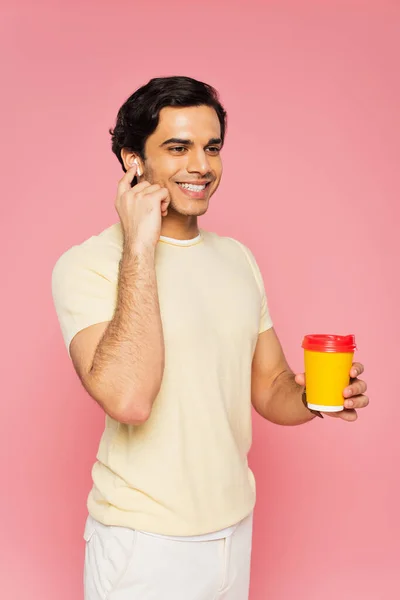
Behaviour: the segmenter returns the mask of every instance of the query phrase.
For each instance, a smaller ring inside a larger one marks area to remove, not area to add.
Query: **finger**
[[[143,194],[144,195],[150,194],[163,188],[158,184],[150,184],[145,190]]]
[[[295,381],[298,385],[305,386],[305,375],[304,373],[300,373],[295,375]]]
[[[139,183],[129,190],[133,190],[135,194],[135,195],[140,192],[144,191],[146,189],[152,185],[147,181],[142,181],[144,182]]]
[[[125,173],[123,177],[119,180],[118,184],[118,188],[122,191],[128,190],[131,189],[131,184],[136,175],[137,170],[137,166],[135,162]]]
[[[166,201],[169,196],[169,192],[167,188],[161,188],[161,189],[154,191],[151,195],[155,202],[159,201],[161,206],[161,202]]]
[[[352,422],[356,420],[357,420],[358,416],[356,410],[347,410],[347,409],[342,411],[336,412],[332,412],[322,413],[325,415],[330,416],[328,417],[338,418],[348,422]]]
[[[345,408],[363,408],[369,405],[369,397],[365,395],[359,395],[347,400],[345,400],[344,404]]]
[[[349,422],[353,422],[357,420],[358,416],[356,410],[345,410],[338,413],[336,414],[343,420]]]
[[[367,385],[365,381],[357,379],[356,379],[344,390],[343,394],[345,398],[349,398],[353,396],[357,396],[361,394],[364,394],[367,389]]]
[[[129,187],[129,189],[127,189],[123,187],[118,187],[118,191],[117,195],[116,200],[117,203],[121,201],[121,197],[122,198],[128,194],[129,194],[129,198],[132,198],[132,194],[129,192],[133,192],[135,196],[142,191],[143,191],[151,185],[148,181],[144,181],[132,187]]]
[[[356,377],[363,373],[364,371],[364,367],[361,363],[357,362],[354,362],[351,369],[350,376],[352,377]]]
[[[168,208],[170,201],[169,197],[168,199],[165,200],[161,202],[161,213],[163,217],[167,216],[168,212]]]

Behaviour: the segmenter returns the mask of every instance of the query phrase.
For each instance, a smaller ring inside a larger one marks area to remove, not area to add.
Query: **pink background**
[[[258,483],[250,600],[394,600],[400,597],[399,551],[399,393],[396,337],[399,332],[399,101],[400,6],[398,2],[220,2],[205,0],[201,2],[21,2],[5,7],[1,21],[2,81],[2,170],[5,175],[1,204],[2,342],[1,349],[1,529],[0,560],[2,596],[11,600],[69,600],[82,598],[83,532],[91,470],[103,424],[103,413],[81,388],[64,348],[51,299],[50,283],[53,264],[63,251],[118,220],[113,204],[116,183],[123,173],[111,152],[108,128],[113,125],[118,108],[133,91],[154,76],[189,75],[216,86],[229,113],[223,182],[200,226],[241,239],[253,249],[263,273],[274,324],[293,370],[302,371],[301,337],[310,332],[355,333],[359,349],[356,357],[365,363],[371,404],[353,425],[329,419],[294,428],[281,428],[254,416],[254,443],[250,458]]]

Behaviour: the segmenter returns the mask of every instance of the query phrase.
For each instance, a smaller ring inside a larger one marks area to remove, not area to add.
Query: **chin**
[[[183,216],[200,216],[206,213],[209,204],[208,201],[200,201],[190,202],[185,204],[178,202],[171,201],[169,208],[173,210],[176,213]]]

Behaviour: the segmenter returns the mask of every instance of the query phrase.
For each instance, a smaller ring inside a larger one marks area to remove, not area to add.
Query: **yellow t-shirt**
[[[166,535],[186,536],[199,535],[222,529],[238,522],[252,511],[255,503],[255,480],[246,460],[252,441],[251,405],[251,364],[259,333],[272,327],[262,277],[252,254],[242,243],[201,229],[199,238],[183,245],[161,239],[156,246],[156,272],[165,344],[165,367],[161,387],[148,420],[139,426],[122,424],[106,415],[105,427],[92,471],[93,485],[88,497],[88,511],[98,521]],[[122,229],[118,223],[66,251],[58,260],[53,270],[52,285],[54,303],[67,349],[75,333],[93,324],[111,320],[116,306],[119,262],[122,254]]]

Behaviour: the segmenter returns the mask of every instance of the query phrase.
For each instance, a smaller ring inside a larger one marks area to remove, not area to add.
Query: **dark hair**
[[[121,155],[122,148],[126,148],[131,151],[136,153],[145,161],[144,147],[146,140],[157,128],[159,121],[159,114],[162,108],[169,107],[209,106],[215,109],[220,122],[222,145],[224,141],[227,124],[227,114],[220,102],[218,93],[212,86],[188,77],[179,76],[154,78],[136,91],[128,98],[118,111],[115,129],[108,129],[112,137],[112,150],[121,164],[124,171],[126,171]]]

